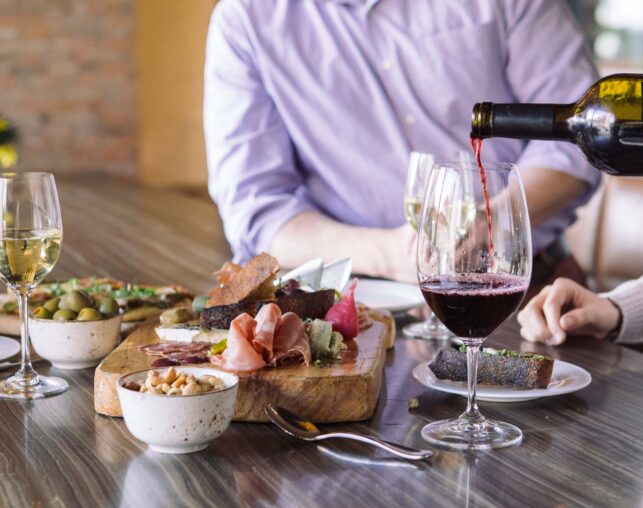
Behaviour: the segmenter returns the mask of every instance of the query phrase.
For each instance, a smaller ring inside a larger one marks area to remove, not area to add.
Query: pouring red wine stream
[[[485,203],[485,210],[488,230],[489,250],[489,265],[492,270],[495,264],[494,257],[494,246],[492,234],[491,209],[488,194],[486,173],[481,158],[481,154],[483,139],[474,137],[470,137],[470,142],[475,155],[482,184]]]

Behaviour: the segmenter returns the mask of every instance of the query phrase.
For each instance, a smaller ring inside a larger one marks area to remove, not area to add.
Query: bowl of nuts
[[[149,445],[152,450],[163,453],[176,454],[195,452],[205,449],[210,442],[226,430],[233,416],[239,380],[236,375],[212,368],[196,367],[170,367],[164,370],[148,369],[124,375],[118,380],[117,391],[123,416],[128,429],[133,436]]]

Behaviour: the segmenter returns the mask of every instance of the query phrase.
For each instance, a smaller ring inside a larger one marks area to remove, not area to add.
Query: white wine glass
[[[404,200],[404,212],[407,223],[417,231],[423,199],[429,173],[433,165],[434,157],[430,154],[413,151],[410,155],[407,173]],[[432,311],[429,317],[423,321],[409,324],[402,328],[403,334],[410,338],[446,340],[454,336],[440,321]]]
[[[38,374],[31,365],[28,323],[29,315],[29,297],[31,292],[52,270],[60,255],[62,239],[62,221],[54,178],[52,174],[35,172],[0,173],[0,210],[2,222],[0,228],[0,277],[15,294],[18,300],[21,340],[21,366],[15,374],[0,384],[0,397],[7,398],[32,399],[61,393],[68,389],[67,381],[57,377],[46,377]]]
[[[422,437],[434,445],[450,449],[480,450],[515,445],[522,441],[522,431],[511,424],[487,420],[479,411],[476,400],[478,354],[481,343],[517,309],[525,296],[529,283],[532,262],[530,225],[524,192],[516,165],[502,163],[485,163],[487,199],[475,163],[461,161],[456,163],[437,163],[431,171],[421,214],[418,244],[417,271],[421,291],[432,310],[451,332],[461,339],[467,349],[468,387],[468,401],[466,410],[459,418],[431,423],[423,428]],[[490,210],[490,221],[485,213],[476,213],[468,224],[464,223],[462,202],[466,199],[466,179],[471,181],[475,210]]]

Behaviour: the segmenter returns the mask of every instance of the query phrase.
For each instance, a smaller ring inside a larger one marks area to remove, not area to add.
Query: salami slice
[[[139,346],[139,350],[151,356],[164,356],[175,353],[187,353],[197,355],[204,353],[210,348],[211,344],[208,342],[195,342],[187,343],[175,341],[166,341],[168,342],[157,343]]]
[[[209,361],[208,355],[202,354],[197,354],[190,352],[176,352],[172,353],[167,353],[163,354],[163,358],[171,361],[179,363],[184,365],[187,364],[204,363]]]

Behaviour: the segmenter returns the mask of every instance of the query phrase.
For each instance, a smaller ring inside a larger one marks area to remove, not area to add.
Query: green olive
[[[86,292],[82,290],[73,290],[62,297],[60,304],[64,304],[64,308],[77,312],[84,308],[89,307],[93,307],[94,303],[90,295]],[[63,308],[62,306],[59,307]]]
[[[69,309],[60,309],[53,314],[53,319],[57,321],[72,321],[76,319],[77,313]]]
[[[32,316],[36,318],[45,319],[50,319],[52,318],[52,314],[47,308],[43,306],[40,306],[35,308],[32,312]]]
[[[100,313],[106,316],[112,316],[118,314],[120,310],[118,302],[114,298],[106,297],[99,300],[97,307]]]
[[[48,300],[44,303],[43,307],[52,314],[56,312],[59,308],[60,298],[56,297]]]
[[[190,320],[192,317],[191,313],[187,309],[180,307],[176,308],[171,308],[163,312],[160,317],[160,323],[163,325],[170,325],[184,323]]]
[[[123,322],[128,323],[130,322],[141,321],[159,314],[161,310],[157,307],[139,307],[128,311],[123,314]]]
[[[91,307],[87,307],[80,310],[76,319],[78,321],[90,321],[102,319],[103,317],[99,311]]]
[[[3,311],[7,314],[17,314],[18,312],[18,305],[16,301],[7,301],[3,306]]]

